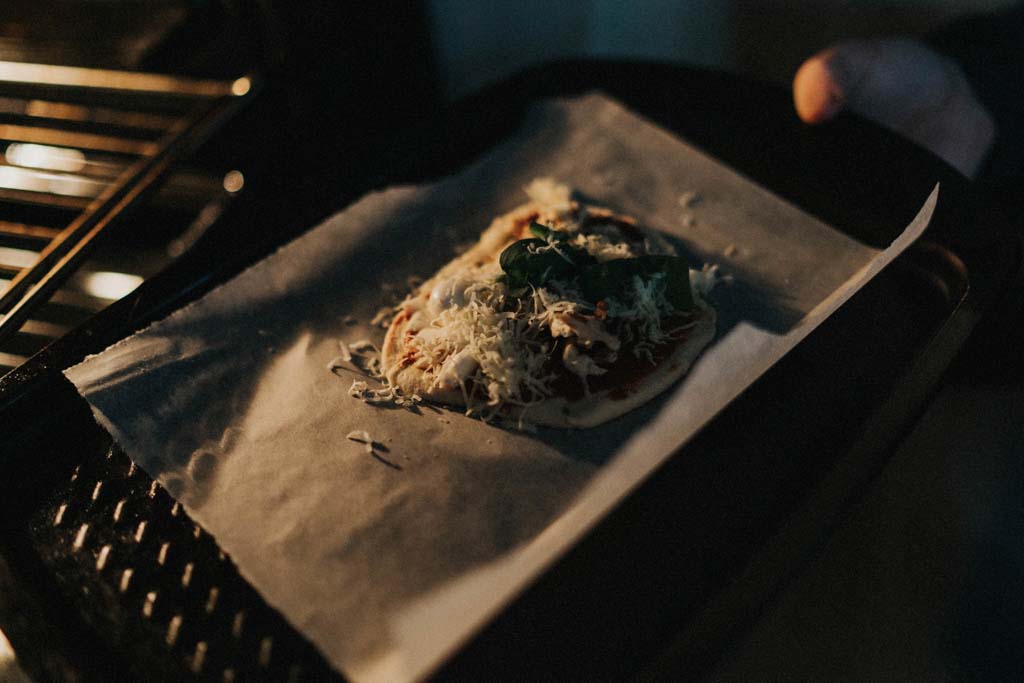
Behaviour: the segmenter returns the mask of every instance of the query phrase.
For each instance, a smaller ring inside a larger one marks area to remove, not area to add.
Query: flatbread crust
[[[699,308],[685,335],[666,356],[653,365],[637,372],[636,381],[625,382],[625,387],[589,392],[576,399],[554,396],[526,407],[505,407],[506,417],[538,425],[565,428],[587,428],[599,425],[623,415],[653,399],[683,377],[704,348],[715,336],[716,312],[694,293]],[[433,277],[418,288],[412,298],[426,301],[437,282],[474,268],[495,262],[506,247],[515,240],[530,237],[529,228],[531,221],[545,223],[553,219],[558,213],[531,201],[495,219],[473,247],[446,265]],[[459,407],[467,406],[462,390],[443,387],[435,379],[435,375],[402,360],[406,357],[406,344],[412,311],[405,307],[393,319],[386,334],[382,350],[382,370],[391,385],[399,388],[407,395],[417,394],[423,399]],[[625,226],[642,234],[649,242],[664,248],[666,241],[655,233],[637,227],[634,219],[601,208],[587,207],[588,214],[598,220]]]

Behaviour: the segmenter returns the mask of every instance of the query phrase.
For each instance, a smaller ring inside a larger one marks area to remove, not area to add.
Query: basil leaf
[[[685,312],[693,310],[695,306],[693,295],[690,284],[689,268],[684,259],[677,257],[668,257],[665,269],[666,277],[665,281],[666,287],[665,292],[666,298],[676,311]]]
[[[678,311],[683,312],[694,309],[694,302],[689,283],[689,270],[683,258],[661,255],[645,255],[636,258],[616,259],[588,266],[581,271],[579,279],[581,291],[588,300],[595,302],[620,294],[635,276],[647,279],[658,273],[664,274],[666,300]]]
[[[527,285],[542,286],[553,279],[573,279],[579,268],[595,263],[595,259],[585,250],[565,244],[554,246],[544,239],[533,238],[514,242],[503,251],[499,258],[499,264],[508,277],[508,285],[511,293]]]
[[[506,276],[510,295],[516,297],[524,295],[530,286],[540,287],[555,279],[566,280],[578,280],[582,292],[587,299],[594,302],[621,294],[635,276],[647,279],[659,273],[664,277],[666,299],[677,311],[684,312],[695,308],[689,281],[689,270],[683,258],[661,255],[646,255],[635,258],[617,259],[600,263],[584,249],[539,236],[556,232],[540,224],[533,223],[530,230],[539,237],[512,242],[500,255],[499,263]]]
[[[499,263],[503,271],[508,275],[510,290],[516,290],[528,284],[541,286],[550,279],[564,276],[574,270],[574,264],[552,249],[536,252],[539,247],[547,247],[548,243],[544,239],[534,238],[514,242],[505,249],[500,256]]]

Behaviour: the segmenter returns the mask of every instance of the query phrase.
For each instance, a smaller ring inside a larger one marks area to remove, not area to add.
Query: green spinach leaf
[[[552,280],[575,281],[586,299],[592,302],[623,295],[636,275],[646,280],[660,273],[664,279],[666,300],[678,311],[685,312],[694,309],[694,301],[689,282],[689,270],[683,258],[664,255],[650,255],[599,262],[585,250],[565,243],[563,238],[553,237],[558,233],[534,221],[529,229],[538,237],[516,241],[503,250],[499,258],[499,264],[504,272],[510,296],[521,297],[532,287],[542,287]]]
[[[646,280],[659,273],[664,273],[665,291],[666,298],[677,311],[683,312],[693,309],[694,303],[689,283],[689,270],[683,258],[664,255],[645,255],[636,258],[616,259],[594,264],[582,269],[579,274],[580,290],[587,299],[594,302],[621,294],[636,275]]]
[[[596,262],[591,255],[582,249],[565,244],[554,245],[542,238],[532,238],[514,242],[503,251],[499,258],[499,264],[508,277],[508,285],[511,293],[527,285],[542,286],[554,279],[571,280],[579,268]]]

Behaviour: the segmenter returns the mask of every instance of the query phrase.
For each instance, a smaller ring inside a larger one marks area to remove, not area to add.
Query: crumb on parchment
[[[689,190],[679,194],[678,203],[682,208],[687,209],[691,208],[700,202],[702,196],[695,190]]]
[[[395,313],[395,307],[391,306],[386,306],[379,309],[371,319],[370,324],[377,327],[385,328],[389,327],[391,319],[392,319]]]
[[[373,453],[373,441],[369,433],[365,430],[353,430],[345,437],[348,439],[355,442],[364,444],[364,450],[368,453]]]

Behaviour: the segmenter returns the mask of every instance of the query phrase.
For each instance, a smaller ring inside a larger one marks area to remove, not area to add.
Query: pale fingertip
[[[824,52],[805,61],[798,70],[793,80],[793,94],[794,104],[797,114],[804,122],[813,124],[827,121],[839,113],[845,107],[845,98],[841,87],[836,81],[828,65]]]

